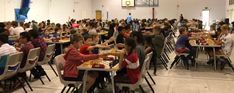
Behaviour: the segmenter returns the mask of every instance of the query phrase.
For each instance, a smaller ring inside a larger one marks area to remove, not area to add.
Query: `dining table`
[[[191,40],[190,38],[189,43],[191,46],[196,48],[196,57],[197,57],[199,53],[199,49],[204,48],[212,48],[212,50],[214,58],[214,70],[218,69],[217,68],[216,60],[217,62],[216,56],[217,52],[216,54],[217,50],[218,52],[217,48],[221,48],[222,47],[221,45],[216,43],[215,40],[216,42],[216,38],[212,38],[211,34],[206,32],[201,32],[197,33],[193,33],[190,37],[194,38],[192,39]]]
[[[88,61],[83,63],[77,67],[77,70],[84,70],[85,72],[84,71],[83,82],[83,86],[82,93],[85,93],[85,89],[86,85],[87,77],[89,71],[95,71],[99,72],[101,71],[110,72],[111,77],[111,81],[112,93],[115,93],[115,88],[114,77],[116,73],[120,68],[119,67],[119,63],[122,59],[123,55],[120,54],[123,54],[119,52],[115,49],[111,49],[109,50],[99,51],[102,53],[106,52],[105,53],[109,52],[114,53],[118,53],[121,55],[117,57],[115,56],[109,56],[107,57],[112,57],[114,59],[118,59],[120,60],[116,63],[113,63],[113,60],[106,60],[102,58],[100,58],[93,60]]]

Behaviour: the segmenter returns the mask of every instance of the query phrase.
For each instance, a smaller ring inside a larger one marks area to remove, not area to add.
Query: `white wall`
[[[224,0],[160,0],[159,3],[159,7],[155,7],[156,13],[155,17],[156,16],[158,18],[178,18],[178,15],[182,13],[183,14],[185,18],[190,18],[188,19],[195,18],[201,18],[201,13],[203,8],[207,6],[210,10],[211,15],[210,13],[211,20],[220,19],[225,18],[226,13],[225,11],[226,1]],[[106,19],[106,14],[107,10],[109,13],[109,17],[110,19],[117,18],[126,18],[126,17],[130,11],[131,12],[133,17],[138,18],[152,18],[152,7],[144,7],[126,8],[122,8],[121,5],[121,0],[93,0],[93,9],[92,14],[94,18],[95,16],[95,10],[102,10],[103,12],[103,19]],[[179,5],[179,8],[177,8],[177,5]]]
[[[45,21],[43,20],[51,19],[51,21],[56,22],[65,23],[69,18],[75,18],[79,19],[88,18],[92,17],[92,4],[91,0],[31,0],[30,9],[29,13],[28,14],[28,20]],[[15,20],[15,15],[14,10],[15,8],[19,8],[21,4],[21,0],[0,0],[0,21],[10,21]],[[73,9],[75,10],[73,13]]]
[[[70,18],[82,19],[85,18],[95,18],[95,10],[102,10],[103,14],[103,19],[106,19],[106,14],[108,10],[109,14],[109,19],[118,18],[126,18],[126,17],[130,11],[131,12],[133,17],[138,18],[152,18],[152,7],[142,7],[126,8],[122,8],[121,5],[121,0],[32,0],[32,2],[30,5],[31,10],[30,10],[28,15],[29,19],[27,20],[33,20],[40,21],[50,19],[55,22],[59,22],[63,23],[67,21]],[[211,21],[215,19],[221,19],[226,17],[226,14],[230,15],[229,14],[225,8],[226,4],[226,0],[160,0],[159,3],[159,7],[155,7],[155,11],[156,11],[155,17],[160,18],[177,18],[180,13],[184,14],[185,18],[200,18],[202,9],[207,6],[210,8],[210,13]],[[0,21],[10,21],[15,20],[14,8],[19,8],[21,0],[0,0]],[[177,8],[177,4],[179,4],[180,8]],[[233,6],[233,10],[234,12],[234,8]],[[74,9],[75,11],[72,10]]]

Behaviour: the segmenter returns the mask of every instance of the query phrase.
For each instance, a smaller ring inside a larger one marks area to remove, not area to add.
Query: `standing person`
[[[129,15],[127,17],[127,24],[130,24],[132,21],[132,17],[130,12]]]
[[[164,43],[164,37],[161,33],[161,29],[159,25],[157,25],[153,27],[153,32],[154,34],[152,40],[154,50],[155,48],[156,55],[155,53],[156,57],[152,57],[155,58],[151,60],[153,60],[154,68],[154,75],[156,75],[156,69],[157,71],[156,66],[156,65],[159,60],[159,58],[160,58]]]

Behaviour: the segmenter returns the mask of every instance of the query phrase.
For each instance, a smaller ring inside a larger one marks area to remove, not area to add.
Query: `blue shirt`
[[[129,24],[132,20],[132,16],[130,14],[127,18],[127,23]]]
[[[176,49],[181,48],[186,48],[186,46],[188,42],[188,36],[184,35],[181,35],[177,41],[175,47],[176,45]]]

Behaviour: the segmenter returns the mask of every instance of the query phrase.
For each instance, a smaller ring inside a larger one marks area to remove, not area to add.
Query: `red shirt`
[[[91,46],[87,44],[85,44],[81,46],[80,49],[80,53],[87,55],[91,53],[90,52],[89,53],[88,48]]]
[[[82,54],[78,51],[79,50],[73,47],[70,47],[70,48],[66,54],[65,54],[64,58],[66,61],[64,67],[64,77],[68,77],[77,78],[79,74],[78,75],[77,66],[78,66],[82,64],[84,62],[90,60],[97,59],[98,57],[98,55],[93,55],[95,54],[90,55],[86,55]]]
[[[140,68],[139,70],[140,65],[138,56],[136,52],[135,51],[133,52],[132,53],[127,55],[123,62],[122,67],[126,67],[127,69],[127,75],[129,78],[132,84],[135,84],[138,80],[140,76]]]
[[[23,53],[23,57],[22,61],[20,65],[20,68],[23,68],[25,66],[27,59],[28,54],[31,48],[32,50],[34,47],[31,42],[29,42],[27,43],[21,47],[20,51],[24,52]]]

